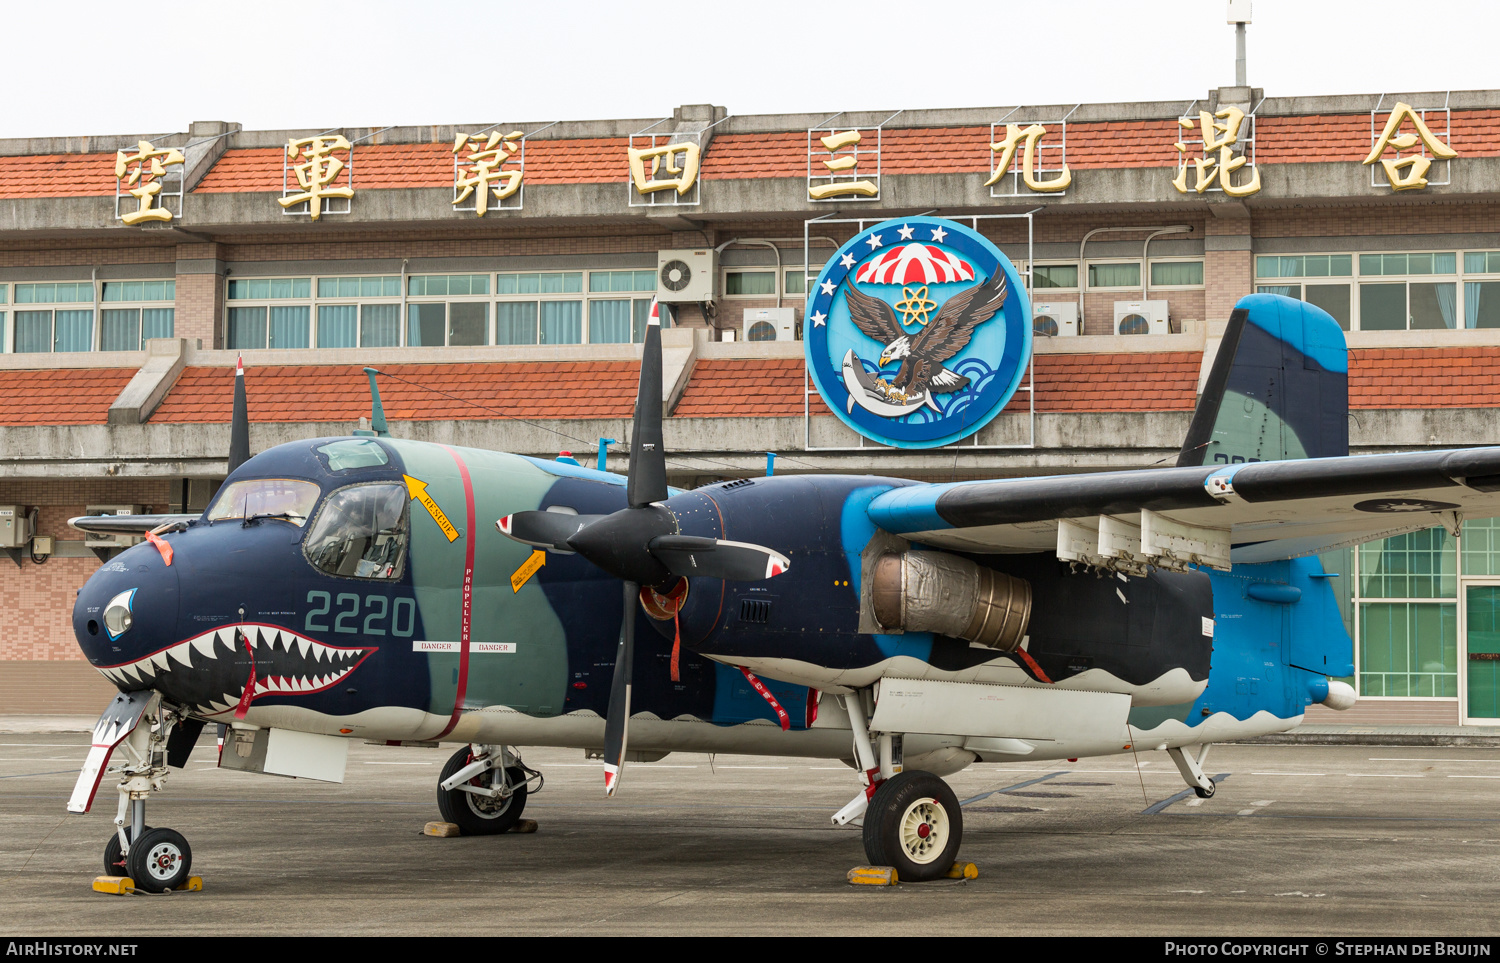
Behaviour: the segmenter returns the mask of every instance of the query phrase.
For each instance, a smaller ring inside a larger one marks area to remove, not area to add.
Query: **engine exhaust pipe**
[[[890,630],[929,631],[958,638],[1006,652],[1016,651],[1026,634],[1032,605],[1032,588],[1026,580],[1000,573],[968,560],[942,552],[912,551],[884,554],[876,561],[871,590],[874,616],[881,626]]]

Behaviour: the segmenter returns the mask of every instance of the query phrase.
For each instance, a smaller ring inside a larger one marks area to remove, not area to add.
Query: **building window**
[[[1078,265],[1048,264],[1038,264],[1032,267],[1032,288],[1055,288],[1076,289],[1078,285]],[[1092,283],[1092,268],[1091,270],[1091,285]]]
[[[724,291],[726,297],[773,297],[777,296],[776,283],[776,271],[758,271],[736,270],[725,272],[724,278],[725,282]]]
[[[427,301],[408,304],[407,343],[412,346],[472,346],[489,344],[489,276],[484,274],[414,276],[408,279],[408,295],[412,298],[444,298],[440,301]]]
[[[1204,283],[1204,265],[1202,260],[1182,261],[1161,261],[1153,260],[1150,265],[1151,288],[1203,287]]]
[[[235,350],[306,348],[310,346],[311,322],[311,278],[230,279],[227,286],[227,301],[232,302],[227,310],[225,347]],[[268,302],[261,304],[245,304],[254,301]]]
[[[1353,255],[1332,255],[1262,256],[1256,258],[1256,273],[1259,278],[1303,278],[1346,277],[1352,276]]]
[[[19,283],[14,285],[15,325],[14,351],[19,352],[81,352],[93,349],[93,287],[91,282]],[[87,308],[60,306],[87,303]],[[55,304],[60,307],[38,307]]]
[[[533,273],[505,273],[496,275],[496,293],[502,300],[496,303],[496,344],[577,344],[583,341],[583,302],[581,298],[584,288],[583,272],[537,272]],[[651,291],[655,291],[654,272],[592,272],[606,276],[590,282],[592,286],[609,291],[618,283],[621,290],[630,290],[637,284],[636,273],[651,275]]]
[[[316,344],[320,348],[391,347],[400,345],[399,317],[401,280],[399,276],[372,276],[368,277],[321,277],[317,279],[316,288],[318,298]]]
[[[148,281],[107,281],[103,283],[100,317],[100,348],[106,351],[140,350],[151,338],[169,338],[174,336],[175,308],[161,303],[175,301],[175,280],[152,280]]]
[[[802,268],[785,271],[785,285],[784,290],[787,295],[805,295],[807,288],[807,277]],[[818,275],[814,273],[814,278]]]
[[[1088,288],[1141,288],[1141,263],[1136,261],[1127,262],[1089,263],[1088,268]]]
[[[6,310],[0,310],[0,351],[8,351],[13,350],[9,336],[10,332],[7,323],[7,314]],[[0,283],[0,308],[8,303],[8,285]]]

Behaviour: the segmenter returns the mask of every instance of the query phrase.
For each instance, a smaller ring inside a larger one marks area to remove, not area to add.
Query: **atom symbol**
[[[932,310],[938,307],[937,303],[928,297],[928,287],[924,285],[914,291],[912,288],[903,286],[902,294],[904,298],[895,304],[896,310],[902,314],[902,324],[924,326],[930,321],[929,316]]]

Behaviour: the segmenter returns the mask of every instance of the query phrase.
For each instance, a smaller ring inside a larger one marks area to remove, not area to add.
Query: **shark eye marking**
[[[272,695],[302,695],[326,691],[350,675],[377,648],[364,646],[343,647],[328,645],[279,626],[254,623],[224,625],[125,664],[95,667],[116,685],[159,688],[197,712],[223,712],[234,708],[243,692],[253,663],[255,670],[255,698]]]

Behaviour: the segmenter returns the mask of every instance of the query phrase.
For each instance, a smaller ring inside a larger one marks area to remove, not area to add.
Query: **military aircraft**
[[[940,484],[867,476],[808,475],[740,478],[684,492],[668,488],[662,428],[660,330],[654,319],[646,333],[627,477],[562,462],[390,438],[376,396],[372,433],[284,444],[249,458],[243,371],[237,379],[232,471],[202,516],[82,517],[76,528],[149,535],[97,571],[79,592],[72,623],[86,658],[121,690],[102,716],[68,809],[86,813],[106,772],[119,774],[116,830],[106,845],[105,870],[154,891],[183,885],[192,853],[180,833],[145,825],[145,802],[186,759],[206,723],[226,725],[221,768],[341,781],[348,742],[458,745],[437,781],[438,811],[468,835],[511,829],[543,777],[523,762],[518,746],[568,746],[601,752],[606,792],[619,792],[624,765],[681,750],[844,759],[861,785],[832,821],[862,826],[866,858],[914,881],[949,872],[962,842],[962,809],[943,777],[978,761],[1040,761],[1164,749],[1200,797],[1215,791],[1202,765],[1209,744],[1294,728],[1308,704],[1353,705],[1352,648],[1316,553],[1400,532],[1500,514],[1500,448],[1348,457],[1346,348],[1338,324],[1316,307],[1271,295],[1250,295],[1235,308],[1176,467]]]

